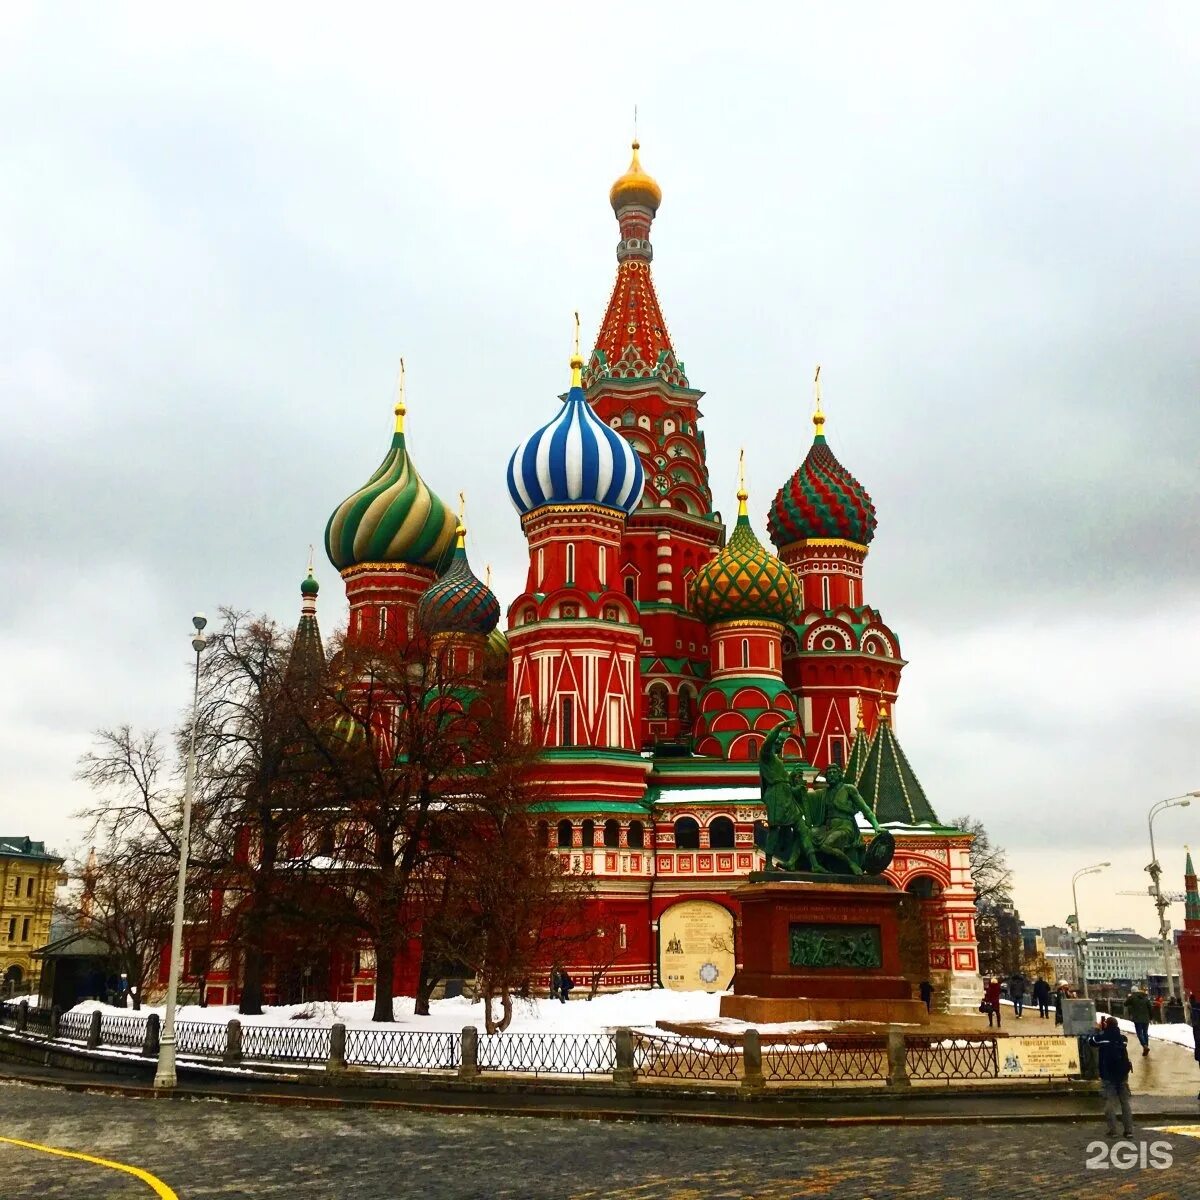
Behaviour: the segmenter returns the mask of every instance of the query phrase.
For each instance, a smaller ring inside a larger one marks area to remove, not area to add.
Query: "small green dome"
[[[453,512],[431,491],[417,472],[407,452],[404,431],[404,401],[396,405],[396,427],[389,452],[369,481],[340,504],[328,521],[324,540],[328,557],[339,572],[364,563],[406,564],[436,567],[453,545],[456,521]]]
[[[316,596],[319,591],[319,583],[315,578],[310,567],[308,576],[302,582],[300,588],[302,596]]]

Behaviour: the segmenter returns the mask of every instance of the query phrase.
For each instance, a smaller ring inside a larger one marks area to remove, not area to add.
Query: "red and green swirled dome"
[[[389,452],[369,481],[341,503],[329,519],[324,540],[329,559],[340,572],[367,563],[402,564],[436,567],[454,543],[455,515],[420,477],[407,451],[404,430],[405,407],[402,399],[396,406],[396,426]]]
[[[819,410],[813,417],[816,432],[813,443],[803,463],[777,493],[768,515],[768,531],[772,542],[778,548],[810,539],[840,539],[866,547],[874,537],[877,521],[874,506],[865,488],[837,459],[828,445],[823,433],[824,417]]]
[[[739,517],[726,547],[703,567],[692,583],[692,608],[704,622],[709,625],[732,620],[766,620],[783,624],[793,619],[800,599],[800,585],[791,570],[761,544],[751,528],[746,508],[746,493],[739,493]]]
[[[447,570],[424,592],[418,605],[418,619],[427,633],[469,633],[487,637],[496,628],[500,617],[499,603],[491,589],[473,573],[468,562],[465,549],[465,528],[460,524],[457,529],[457,545]]]

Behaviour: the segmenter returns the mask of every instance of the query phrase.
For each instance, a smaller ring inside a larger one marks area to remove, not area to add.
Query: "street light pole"
[[[182,958],[182,939],[192,802],[196,770],[196,729],[198,721],[198,699],[200,656],[207,643],[203,633],[207,620],[203,613],[197,613],[192,620],[195,631],[191,641],[195,656],[193,704],[185,782],[177,880],[165,1015],[161,1033],[156,1072],[153,1083],[155,1088],[173,1088],[177,1082],[175,1058],[175,1013]]]
[[[1085,999],[1089,997],[1086,960],[1086,939],[1079,918],[1077,896],[1077,880],[1083,876],[1099,872],[1103,869],[1111,866],[1111,862],[1103,862],[1078,870],[1072,878],[1073,914],[1075,925],[1076,956],[1083,987],[1083,994]]]
[[[1151,862],[1146,869],[1152,879],[1155,904],[1159,919],[1159,935],[1162,941],[1165,986],[1164,1009],[1173,994],[1168,936],[1170,931],[1170,924],[1165,917],[1169,902],[1163,896],[1161,886],[1161,867],[1157,859],[1153,835],[1153,820],[1157,814],[1171,807],[1189,807],[1192,798],[1200,797],[1200,791],[1195,791],[1159,801],[1149,809],[1148,822],[1149,837],[1152,856]]]

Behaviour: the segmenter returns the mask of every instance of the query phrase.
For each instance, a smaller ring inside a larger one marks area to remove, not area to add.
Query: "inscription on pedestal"
[[[791,923],[789,927],[789,960],[792,966],[812,968],[844,968],[877,969],[882,966],[880,927],[876,925],[855,925]]]

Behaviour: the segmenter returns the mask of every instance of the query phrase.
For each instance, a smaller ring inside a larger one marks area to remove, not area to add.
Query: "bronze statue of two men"
[[[892,860],[895,839],[879,825],[875,815],[855,786],[844,778],[841,767],[832,763],[824,770],[825,787],[809,792],[799,769],[790,770],[780,755],[780,747],[791,730],[786,722],[767,733],[760,755],[761,796],[767,812],[767,829],[760,845],[766,855],[768,872],[864,875],[879,875]],[[870,843],[864,841],[856,818],[861,812],[875,833]]]

